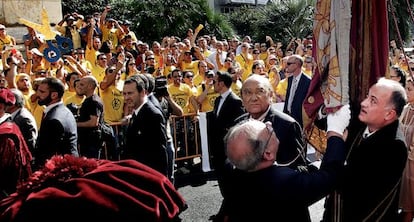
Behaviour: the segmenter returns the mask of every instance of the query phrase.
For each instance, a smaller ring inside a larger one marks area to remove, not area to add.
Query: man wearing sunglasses
[[[301,56],[297,54],[290,56],[287,60],[286,72],[292,74],[288,79],[288,83],[287,88],[285,103],[283,111],[291,116],[303,127],[302,110],[302,105],[307,93],[311,80],[307,75],[302,72],[303,60]]]

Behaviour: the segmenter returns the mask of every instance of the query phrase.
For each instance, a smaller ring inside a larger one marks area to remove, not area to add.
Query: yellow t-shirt
[[[77,94],[76,93],[75,91],[69,91],[67,88],[64,92],[63,96],[62,97],[63,102],[66,106],[68,103],[66,103],[67,99],[72,96]]]
[[[12,42],[12,37],[10,35],[6,35],[4,38],[0,37],[0,50],[4,50],[3,49],[7,44],[7,46],[11,46],[14,45],[13,40]]]
[[[198,66],[199,60],[195,60],[197,61],[191,61],[193,62],[189,63],[183,61],[182,64],[182,72],[186,71],[190,71],[194,73],[192,74],[198,73]]]
[[[200,108],[200,112],[208,112],[213,110],[214,109],[214,105],[215,99],[220,95],[214,91],[214,87],[212,87],[208,90],[206,98],[203,101]],[[197,91],[197,96],[201,95],[203,91],[203,89],[202,85],[200,85],[197,87],[198,93]]]
[[[102,82],[105,76],[105,69],[107,69],[102,67],[98,65],[96,66],[92,69],[92,74],[96,79],[98,82],[98,84]]]
[[[198,74],[194,76],[193,81],[193,82],[195,86],[199,86],[204,80],[205,76],[204,78],[204,75],[202,75]]]
[[[169,65],[171,66],[165,66],[163,70],[163,74],[166,78],[168,75],[169,74],[175,69],[177,68],[173,65]]]
[[[99,51],[95,50],[92,46],[91,50],[89,47],[86,47],[85,54],[85,59],[93,66],[91,67],[95,67],[96,65],[97,55],[98,57]]]
[[[100,92],[101,98],[103,102],[104,108],[104,119],[106,123],[120,122],[124,115],[124,99],[122,91],[118,89],[115,85],[110,85],[107,89],[103,90],[101,88]]]
[[[115,49],[116,47],[119,43],[118,30],[117,28],[113,28],[109,29],[106,25],[102,25],[104,26],[101,26],[102,34],[102,42],[104,42],[108,40],[112,43],[113,48],[113,52],[115,52]]]
[[[280,81],[276,88],[276,94],[282,98],[284,100],[286,96],[287,88],[288,84],[288,80],[287,79],[289,78],[284,78],[284,79]]]
[[[38,129],[40,129],[43,113],[46,107],[44,106],[38,105],[37,100],[34,102],[30,102],[30,104],[32,108],[31,112],[33,115],[35,119],[37,126]]]
[[[191,89],[187,84],[181,83],[179,87],[178,87],[173,84],[168,85],[167,88],[169,93],[173,99],[183,110],[184,114],[189,114],[190,112],[189,106],[191,106],[190,102],[189,102],[191,97],[193,96],[192,90]]]
[[[235,94],[241,98],[241,94],[240,91],[241,93],[242,82],[240,80],[236,80],[238,81],[232,83],[231,88],[231,89]]]
[[[241,75],[242,81],[243,81],[247,79],[247,78],[252,72],[253,61],[253,57],[249,54],[246,56],[241,53],[235,57],[235,59],[240,65],[243,70],[242,77]]]
[[[75,94],[72,94],[74,95],[68,97],[64,103],[65,106],[69,104],[73,104],[80,107],[83,102],[85,98],[85,96],[82,96],[80,97]]]

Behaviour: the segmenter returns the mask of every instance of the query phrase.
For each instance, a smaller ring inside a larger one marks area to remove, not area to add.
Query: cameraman
[[[171,131],[170,121],[169,117],[172,115],[179,116],[183,116],[183,111],[181,107],[174,101],[168,92],[167,87],[167,80],[165,76],[160,76],[155,79],[155,90],[154,95],[158,100],[165,115],[166,122],[167,140],[167,144],[168,166],[168,176],[172,183],[174,180],[174,172],[175,152],[175,148],[173,142]]]

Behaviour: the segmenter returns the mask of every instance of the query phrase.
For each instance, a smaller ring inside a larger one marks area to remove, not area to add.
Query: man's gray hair
[[[377,81],[376,85],[379,86],[388,88],[392,91],[390,99],[389,104],[393,106],[398,116],[402,115],[401,114],[403,109],[407,102],[407,96],[406,92],[404,88],[399,82],[389,79],[382,77]]]
[[[22,92],[19,90],[15,88],[13,88],[9,90],[13,93],[13,94],[15,98],[16,102],[15,101],[15,106],[16,106],[20,108],[24,107],[25,103],[25,100]]]

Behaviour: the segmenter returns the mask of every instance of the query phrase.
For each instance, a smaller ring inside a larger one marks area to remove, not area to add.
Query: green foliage
[[[314,0],[305,1],[287,0],[286,1],[270,2],[266,6],[257,8],[249,7],[242,7],[229,15],[229,19],[240,36],[250,35],[255,41],[264,42],[267,35],[272,37],[276,41],[281,41],[285,46],[293,37],[305,37],[312,33],[314,4],[316,4]]]
[[[102,12],[104,8],[109,2],[109,0],[96,0],[92,1],[78,0],[62,0],[62,14],[64,15],[69,13],[76,12],[83,15],[92,14],[95,12]]]
[[[128,18],[133,24],[131,28],[133,29],[142,41],[155,40],[159,41],[165,36],[177,36],[181,38],[184,38],[188,29],[195,29],[199,24],[203,24],[205,28],[201,31],[199,35],[214,33],[219,36],[225,36],[232,32],[227,24],[221,19],[219,15],[213,15],[205,0],[144,0],[138,1],[122,0],[112,2],[113,8],[112,13],[116,19],[122,19]]]
[[[398,34],[399,30],[401,37],[402,41],[407,41],[413,34],[412,28],[414,23],[413,18],[408,9],[411,8],[411,12],[413,11],[412,7],[414,0],[409,0],[410,6],[407,6],[407,0],[394,0],[388,2],[389,10],[388,8],[389,32],[389,36],[390,40],[392,39],[396,40],[397,46],[401,46]],[[394,17],[397,23],[397,27],[395,24]],[[392,4],[392,8],[391,6],[390,2]]]
[[[216,36],[224,38],[233,35],[232,29],[224,17],[219,14],[214,14],[208,6],[206,0],[113,0],[97,0],[88,2],[81,0],[63,0],[63,14],[75,11],[84,15],[91,14],[94,12],[102,12],[105,6],[109,4],[112,8],[107,16],[118,20],[123,20],[127,19],[132,22],[131,29],[137,34],[139,39],[143,41],[161,41],[164,36],[176,36],[184,38],[188,29],[195,29],[199,24],[203,24],[204,26],[199,35],[208,34],[215,34]]]

